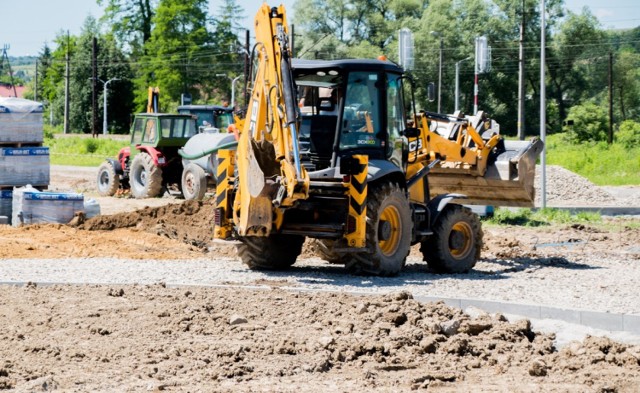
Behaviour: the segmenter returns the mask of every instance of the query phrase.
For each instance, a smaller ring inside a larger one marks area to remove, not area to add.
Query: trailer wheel
[[[97,185],[98,191],[101,196],[111,196],[115,195],[120,185],[120,181],[119,177],[116,173],[115,169],[111,162],[105,160],[98,169],[97,180]]]
[[[147,198],[152,198],[160,195],[162,188],[162,169],[155,165],[152,157],[146,153],[139,153],[132,161],[130,172],[130,180],[131,192],[134,197],[138,199]]]
[[[280,270],[285,269],[293,265],[302,251],[302,246],[304,242],[304,236],[296,235],[271,235],[266,237],[245,236],[238,239],[242,242],[236,246],[238,254],[242,261],[252,270]]]
[[[412,225],[411,213],[408,199],[401,188],[397,184],[387,183],[376,187],[371,187],[367,197],[367,246],[369,253],[351,253],[352,260],[347,263],[347,267],[352,273],[385,276],[390,276],[398,274],[404,266],[410,249]]]
[[[186,200],[201,200],[204,198],[207,188],[207,180],[205,172],[198,164],[190,163],[183,170],[181,181],[181,190],[183,195]]]
[[[433,235],[422,241],[420,250],[429,267],[439,273],[466,273],[474,267],[480,256],[483,243],[483,234],[479,217],[470,210],[460,205],[450,204],[439,216],[433,228]]]

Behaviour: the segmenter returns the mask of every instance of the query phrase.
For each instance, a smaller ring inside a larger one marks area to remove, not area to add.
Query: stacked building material
[[[28,186],[14,189],[13,193],[12,212],[12,217],[11,224],[16,227],[24,225],[40,223],[58,223],[65,224],[72,220],[76,212],[84,211],[84,197],[82,194],[70,193],[62,193],[42,192]]]
[[[48,148],[42,146],[43,141],[42,104],[37,102],[18,98],[0,98],[0,190],[9,190],[16,186],[22,186],[30,184],[39,189],[46,189],[49,183],[50,161]]]
[[[0,97],[0,143],[4,144],[8,143],[22,145],[22,144],[33,145],[41,145],[43,141],[43,107],[41,103],[33,101],[17,98],[8,98]]]
[[[10,223],[10,219],[12,215],[12,191],[8,190],[0,190],[0,224],[6,224]]]

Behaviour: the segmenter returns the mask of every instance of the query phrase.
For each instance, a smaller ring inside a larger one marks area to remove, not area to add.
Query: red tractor
[[[132,195],[136,198],[149,198],[161,195],[162,191],[172,185],[176,185],[180,188],[183,169],[182,160],[178,153],[179,148],[185,145],[188,139],[197,133],[195,116],[189,115],[184,115],[153,113],[136,114],[131,131],[131,145],[121,149],[116,159],[108,158],[99,168],[97,178],[98,193],[103,196],[112,196],[120,189],[125,190],[130,189]]]

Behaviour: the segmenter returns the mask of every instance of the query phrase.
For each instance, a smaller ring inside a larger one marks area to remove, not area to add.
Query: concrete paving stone
[[[640,334],[640,315],[623,315],[623,323],[624,331],[635,334]]]
[[[581,322],[581,312],[578,310],[565,309],[549,307],[540,307],[540,317],[543,319],[551,319],[560,320],[571,323],[580,324]]]
[[[595,328],[607,330],[612,331],[624,331],[623,318],[623,314],[612,314],[599,312],[585,311],[581,311],[581,324],[589,326]]]

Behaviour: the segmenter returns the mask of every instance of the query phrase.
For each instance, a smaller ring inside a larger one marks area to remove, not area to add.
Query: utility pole
[[[34,93],[34,101],[38,101],[38,60],[36,57],[35,68],[35,74]]]
[[[67,43],[65,59],[66,64],[65,75],[65,87],[64,110],[64,120],[63,133],[66,134],[69,132],[69,90],[70,68],[70,55],[69,50],[70,42],[69,31],[67,31]]]
[[[92,108],[92,137],[95,138],[98,136],[98,123],[97,112],[98,108],[97,101],[97,80],[98,76],[97,69],[97,54],[98,50],[96,37],[93,37],[92,44]]]
[[[435,37],[439,37],[439,62],[438,81],[437,104],[437,112],[440,113],[441,111],[441,95],[442,73],[443,51],[443,40],[442,33],[435,31],[431,31],[430,34]]]
[[[541,184],[542,208],[546,208],[546,86],[545,81],[546,43],[546,11],[545,0],[541,0],[540,9],[541,21],[540,69],[540,137],[543,144],[543,149],[541,155]]]
[[[609,124],[608,137],[607,141],[609,145],[613,143],[613,54],[610,50],[609,55],[609,73],[608,77],[609,91]]]
[[[294,58],[295,40],[295,28],[294,24],[291,24],[290,27],[291,27],[290,40],[290,48],[291,58]]]
[[[464,61],[471,59],[473,57],[468,57],[466,58],[461,60],[455,63],[455,101],[454,112],[458,111],[459,109],[459,94],[460,96],[459,87],[459,74],[460,64]]]
[[[519,55],[519,72],[518,95],[518,109],[517,132],[519,140],[524,140],[526,131],[525,128],[525,71],[524,50],[525,28],[525,0],[522,0],[522,14],[520,28]]]
[[[15,85],[13,78],[13,75],[10,62],[8,56],[7,52],[10,48],[10,46],[6,44],[3,47],[3,52],[2,57],[0,60],[0,68],[1,70],[5,59],[8,67],[10,79],[10,82],[14,92],[14,97],[17,97],[17,93]]]
[[[244,81],[244,85],[243,89],[244,97],[244,106],[248,106],[249,99],[248,92],[248,82],[251,78],[251,75],[249,75],[250,69],[250,32],[247,28],[245,31],[245,51],[244,74],[245,76]]]

